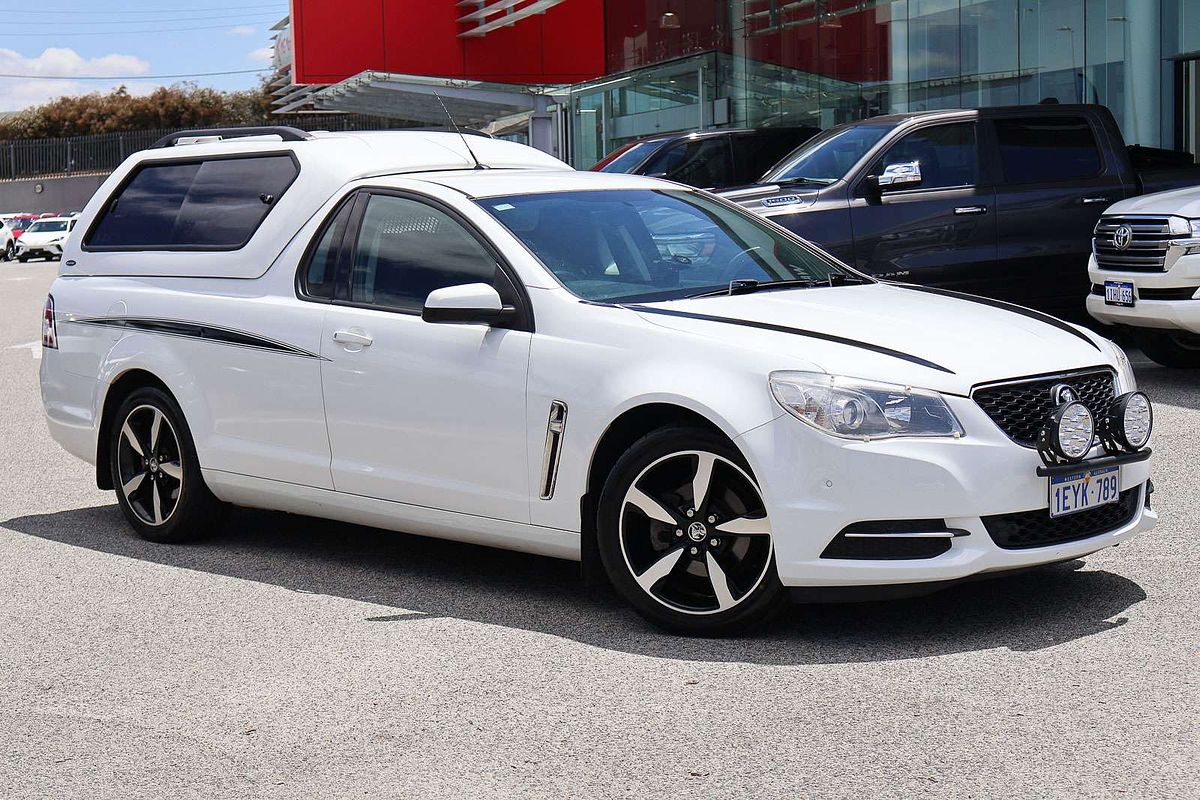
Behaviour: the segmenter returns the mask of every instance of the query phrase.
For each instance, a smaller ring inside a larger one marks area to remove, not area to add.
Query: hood
[[[774,211],[795,211],[815,203],[819,193],[827,185],[815,183],[789,183],[785,184],[763,183],[723,190],[716,193],[722,197],[741,206],[748,211],[761,215],[769,216]]]
[[[711,336],[759,351],[770,349],[813,364],[830,373],[898,383],[963,395],[980,383],[1110,364],[1111,357],[1092,337],[1076,327],[1034,311],[993,306],[988,300],[893,285],[870,285],[786,290],[655,303],[632,306],[649,322],[700,335]],[[781,363],[779,369],[795,368]]]
[[[1106,214],[1124,214],[1128,213],[1174,215],[1192,218],[1200,218],[1200,187],[1190,187],[1125,199],[1114,204],[1105,211]]]
[[[22,243],[29,245],[36,245],[45,244],[60,239],[65,242],[71,231],[38,232],[31,232],[26,230],[21,238]]]

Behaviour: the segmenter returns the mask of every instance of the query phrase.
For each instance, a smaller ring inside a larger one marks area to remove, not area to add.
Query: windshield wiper
[[[779,289],[833,287],[851,284],[859,284],[869,282],[864,277],[850,273],[831,273],[827,279],[797,279],[763,282],[751,279],[742,279],[731,281],[728,287],[710,290],[686,296],[682,299],[694,299],[727,295],[748,294],[763,291],[771,291]]]

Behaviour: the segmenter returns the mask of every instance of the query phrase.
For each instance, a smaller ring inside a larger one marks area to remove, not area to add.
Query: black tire
[[[29,259],[30,258],[26,255],[17,255],[17,260],[21,263],[26,263]]]
[[[1174,368],[1191,369],[1200,368],[1200,335],[1178,331],[1152,330],[1136,330],[1135,337],[1138,345],[1144,354],[1152,360],[1161,365]]]
[[[15,244],[10,240],[5,248],[3,257],[5,261],[12,261],[15,256]]]
[[[203,537],[221,525],[225,507],[210,491],[203,480],[193,441],[180,407],[170,395],[158,388],[144,387],[131,392],[119,405],[112,420],[109,447],[112,480],[122,512],[137,535],[146,540],[163,543],[179,543]]]
[[[602,563],[615,589],[648,621],[671,632],[700,636],[725,636],[743,633],[764,622],[787,605],[787,594],[778,577],[770,530],[757,485],[742,455],[727,438],[704,428],[676,426],[658,430],[641,438],[619,459],[606,480],[597,509],[597,540]],[[709,488],[697,504],[693,482]],[[657,519],[642,511],[645,504],[653,504]],[[697,480],[706,460],[708,482]],[[724,524],[743,529],[746,533],[719,530]]]

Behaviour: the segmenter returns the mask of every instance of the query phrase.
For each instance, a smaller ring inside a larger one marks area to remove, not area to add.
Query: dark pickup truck
[[[1068,317],[1085,318],[1084,303],[1090,289],[1087,268],[1093,230],[1102,212],[1112,203],[1131,196],[1200,183],[1200,170],[1188,154],[1125,145],[1111,112],[1101,105],[1039,105],[909,113],[876,117],[828,129],[787,155],[755,185],[720,192],[723,196],[794,231],[844,261],[881,278],[936,286],[1006,300]]]

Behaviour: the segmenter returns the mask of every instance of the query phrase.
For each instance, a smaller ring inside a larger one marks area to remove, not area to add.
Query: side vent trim
[[[550,500],[554,495],[563,438],[565,434],[567,415],[567,406],[563,401],[554,400],[550,405],[542,466],[540,500]]]

